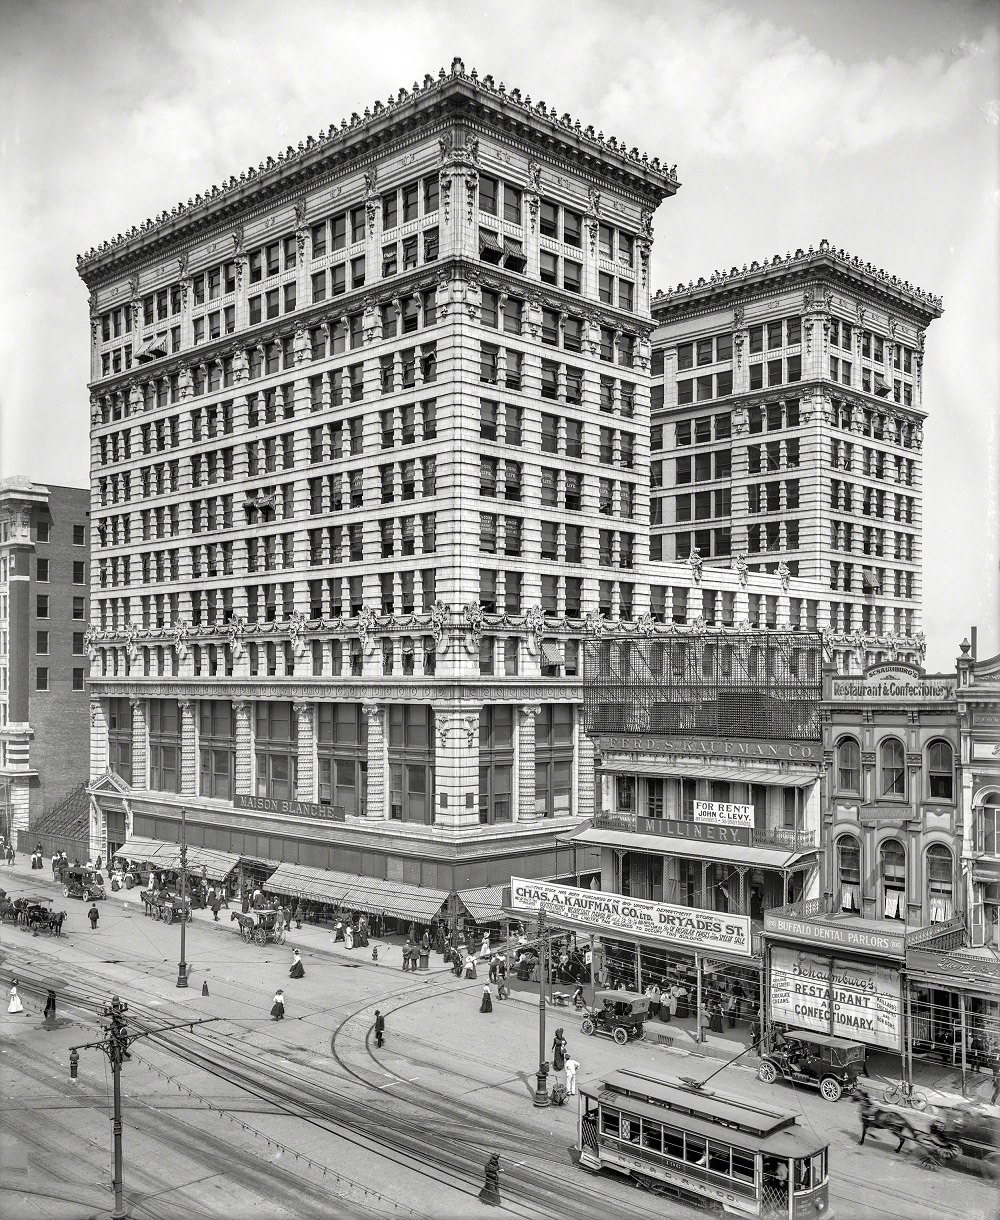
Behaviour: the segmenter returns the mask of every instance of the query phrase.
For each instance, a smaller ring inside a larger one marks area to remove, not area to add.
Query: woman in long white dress
[[[10,996],[8,1008],[8,1013],[13,1014],[24,1012],[23,1004],[18,994],[17,987],[17,980],[15,979],[10,989]]]

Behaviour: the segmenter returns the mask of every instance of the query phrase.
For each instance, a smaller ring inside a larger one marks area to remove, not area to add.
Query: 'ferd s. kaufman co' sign
[[[720,951],[747,956],[751,954],[750,918],[696,908],[678,906],[574,887],[511,877],[511,909],[536,914],[543,906],[547,915],[600,934],[636,934],[668,944],[681,944],[695,949]]]
[[[818,741],[774,741],[758,739],[740,739],[691,735],[673,736],[642,734],[609,734],[601,733],[596,735],[596,746],[604,753],[637,752],[670,755],[701,755],[739,761],[777,760],[807,762],[817,764],[822,763],[822,744]]]
[[[346,820],[345,809],[341,806],[335,806],[285,799],[236,794],[234,798],[234,807],[258,812],[329,821],[342,822]]]

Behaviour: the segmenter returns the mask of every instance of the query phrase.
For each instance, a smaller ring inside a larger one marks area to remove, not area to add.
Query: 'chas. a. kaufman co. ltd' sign
[[[511,881],[511,907],[517,911],[536,912],[543,906],[547,915],[601,934],[635,934],[669,943],[686,945],[694,949],[718,951],[751,956],[751,931],[748,917],[655,902],[580,888],[513,877]]]

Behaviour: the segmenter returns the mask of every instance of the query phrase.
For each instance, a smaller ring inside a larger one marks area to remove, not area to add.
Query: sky
[[[949,670],[971,625],[978,625],[980,658],[999,652],[998,525],[1000,486],[1000,223],[1000,5],[972,0],[765,0],[745,4],[697,0],[505,0],[504,4],[411,0],[4,0],[0,54],[0,223],[6,238],[0,268],[0,475],[24,474],[36,482],[83,486],[88,481],[88,295],[76,272],[77,254],[399,90],[461,56],[465,63],[677,167],[682,189],[656,213],[651,280],[655,289],[828,240],[943,298],[945,313],[928,331],[925,364],[925,623],[928,670]]]

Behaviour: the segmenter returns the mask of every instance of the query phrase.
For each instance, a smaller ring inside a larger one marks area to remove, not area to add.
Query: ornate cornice
[[[362,678],[350,680],[317,679],[307,682],[300,679],[146,679],[96,678],[90,683],[93,694],[92,706],[99,715],[99,698],[124,697],[135,699],[169,698],[183,703],[203,698],[229,699],[240,705],[259,700],[280,700],[301,703],[331,701],[352,701],[370,705],[409,701],[435,701],[455,704],[464,701],[529,704],[551,702],[583,702],[583,688],[580,682],[555,679],[518,683],[470,679],[458,681],[452,678],[399,680]]]

